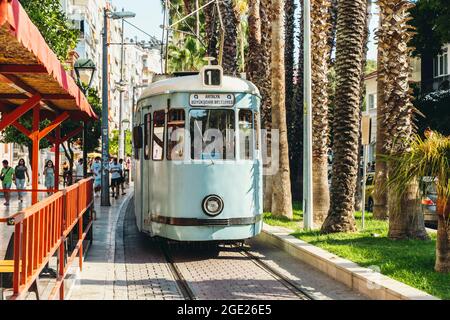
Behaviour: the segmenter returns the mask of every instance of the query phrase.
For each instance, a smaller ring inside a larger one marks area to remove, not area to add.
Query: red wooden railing
[[[93,209],[93,178],[88,178],[78,182],[64,190],[60,191],[22,211],[6,218],[0,218],[0,222],[4,222],[14,226],[14,260],[13,293],[12,299],[20,299],[29,289],[51,257],[58,251],[58,277],[50,295],[50,299],[54,298],[59,290],[59,298],[64,300],[64,280],[71,264],[78,253],[79,259],[79,266],[82,270],[83,242],[92,225],[92,213],[89,217],[89,221],[85,229],[83,226],[83,217],[86,212]],[[78,222],[78,242],[69,259],[65,259],[65,248],[64,244],[69,234],[73,231]]]

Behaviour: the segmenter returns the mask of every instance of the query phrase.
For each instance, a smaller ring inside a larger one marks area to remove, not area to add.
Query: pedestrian
[[[55,187],[55,172],[54,165],[52,161],[53,160],[48,160],[47,162],[43,173],[45,181],[45,187],[48,189],[54,189]],[[51,191],[47,191],[47,195],[50,195],[54,193]]]
[[[5,206],[9,206],[10,194],[9,189],[11,189],[11,187],[14,177],[14,172],[13,168],[9,166],[9,164],[7,160],[3,160],[2,165],[3,163],[3,167],[0,173],[0,180],[2,181],[2,185],[4,190],[5,203],[4,204]]]
[[[114,158],[112,164],[110,164],[111,182],[111,186],[113,191],[113,195],[117,200],[118,198],[120,185],[121,177],[120,173],[121,167],[118,162],[117,158]]]
[[[68,186],[68,177],[69,169],[69,165],[67,161],[64,161],[63,166],[63,178],[64,188],[67,184]]]
[[[83,179],[84,177],[83,172],[84,174],[83,165],[84,160],[83,158],[79,158],[77,163],[76,166],[76,177],[75,182],[77,182]]]
[[[91,170],[93,174],[94,178],[94,193],[96,197],[99,196],[99,192],[101,191],[101,167],[102,169],[101,159],[100,157],[96,157],[94,162],[92,163]]]
[[[15,183],[18,190],[22,190],[25,189],[25,181],[26,183],[25,177],[26,177],[29,183],[30,180],[28,172],[25,162],[26,161],[22,158],[20,159],[19,160],[18,165],[15,167],[14,176]],[[18,198],[20,202],[23,202],[23,195],[26,193],[23,191],[18,191]]]
[[[120,181],[120,186],[122,190],[122,195],[123,195],[127,194],[124,191],[125,174],[123,162],[124,162],[123,159],[120,159],[119,162],[120,168],[121,166],[120,172],[121,176]]]

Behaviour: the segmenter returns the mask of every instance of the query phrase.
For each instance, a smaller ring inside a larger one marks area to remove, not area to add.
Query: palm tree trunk
[[[222,66],[225,74],[236,76],[238,72],[238,48],[237,44],[238,34],[238,23],[239,25],[238,15],[234,7],[233,0],[223,0],[221,3],[221,10],[224,24],[225,34],[223,56]]]
[[[366,21],[367,4],[366,0],[340,0],[338,8],[337,37],[336,46],[336,75],[337,79],[336,90],[336,101],[333,125],[334,138],[333,151],[334,156],[332,181],[330,197],[330,209],[327,217],[322,227],[324,233],[337,232],[356,231],[354,216],[354,200],[358,167],[358,143],[360,119],[360,82],[363,56],[364,52],[364,40]]]
[[[387,116],[383,120],[383,125],[386,129],[385,143],[389,155],[395,157],[409,150],[413,132],[413,108],[409,90],[410,56],[411,48],[408,48],[408,43],[412,36],[408,22],[410,16],[409,9],[414,5],[409,2],[402,0],[379,0],[380,11],[383,19],[379,33],[383,67],[381,80],[384,88],[384,99]],[[408,191],[402,196],[392,188],[388,188],[389,197],[388,201],[389,215],[389,237],[394,239],[407,238],[428,239],[428,235],[425,229],[423,218],[420,208],[418,198],[419,193],[417,183],[411,183],[408,187]],[[392,163],[388,163],[388,175],[396,169]]]
[[[360,111],[360,119],[362,116],[362,112],[366,93],[365,90],[365,72],[367,60],[368,45],[369,37],[369,30],[370,20],[371,14],[372,0],[367,0],[367,15],[365,31],[364,42],[364,53],[362,63],[361,77],[360,86],[361,90]],[[362,188],[363,170],[368,168],[363,168],[364,163],[359,156],[359,164],[357,182],[355,198],[355,211],[359,211],[362,210]],[[361,125],[360,130],[358,142],[358,149],[360,153],[362,150],[362,138]]]
[[[247,78],[259,88],[262,97],[261,104],[262,126],[266,130],[271,128],[271,96],[270,61],[270,56],[269,52],[271,43],[270,26],[267,17],[267,0],[249,0],[248,33],[248,40],[249,46],[246,58],[246,68]],[[272,176],[265,174],[263,183],[264,187],[264,212],[270,212],[272,208]],[[270,149],[270,145],[266,146]]]
[[[314,224],[320,228],[328,213],[330,200],[328,181],[328,140],[329,135],[328,114],[329,101],[328,98],[328,69],[329,51],[328,36],[330,32],[329,17],[329,12],[330,0],[313,0],[311,4],[311,31],[312,37],[311,41],[312,51],[312,126],[313,150],[312,158],[314,213]]]
[[[387,201],[388,203],[388,193],[386,192],[387,178],[387,164],[382,157],[382,156],[387,154],[385,143],[387,138],[386,133],[386,129],[384,126],[386,112],[386,108],[384,86],[384,65],[382,60],[384,47],[381,44],[383,40],[383,36],[379,31],[378,34],[379,40],[378,40],[377,63],[377,120],[376,143],[376,155],[375,178],[374,196],[373,215],[373,219],[383,220],[387,219],[388,215],[389,215]],[[384,18],[383,12],[379,12],[380,25]]]
[[[274,129],[279,131],[279,168],[277,172],[273,177],[272,212],[275,215],[282,215],[292,220],[293,215],[292,210],[292,201],[290,180],[289,159],[285,102],[285,85],[284,50],[285,46],[284,39],[284,0],[272,0],[271,12],[272,40],[271,56],[272,100],[273,109],[272,110],[272,124]]]
[[[296,118],[300,112],[296,105],[295,95],[297,90],[294,86],[295,42],[295,15],[296,5],[294,0],[286,0],[285,5],[285,91],[286,103],[287,125],[289,152],[289,160],[291,183],[293,198],[298,194],[298,188],[299,184],[297,181],[299,167],[295,164],[299,162],[297,149],[294,146],[299,137],[295,130],[295,126]]]
[[[293,189],[293,199],[300,201],[303,200],[303,124],[303,102],[304,85],[303,70],[304,61],[303,38],[303,7],[304,5],[303,0],[300,0],[299,29],[299,33],[297,37],[298,45],[298,62],[297,77],[295,85],[295,92],[292,112],[288,116],[288,131],[290,139],[289,142],[289,148],[291,155],[291,161],[290,165],[291,171],[291,181],[295,186]]]
[[[450,213],[450,202],[447,201],[446,208],[438,209],[438,226],[436,242],[436,253],[435,270],[438,272],[450,272],[450,219],[449,221]]]
[[[216,58],[217,60],[218,54],[217,48],[218,42],[218,35],[217,28],[218,30],[217,16],[216,7],[215,3],[213,3],[204,8],[205,22],[205,29],[208,47],[207,45],[207,56]]]

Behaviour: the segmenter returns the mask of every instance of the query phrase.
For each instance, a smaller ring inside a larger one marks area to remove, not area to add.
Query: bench
[[[0,300],[4,300],[3,276],[5,274],[10,274],[14,273],[14,260],[0,260]],[[37,285],[37,281],[38,280],[34,281],[31,287],[31,289],[36,295],[37,300],[39,300],[39,294]]]

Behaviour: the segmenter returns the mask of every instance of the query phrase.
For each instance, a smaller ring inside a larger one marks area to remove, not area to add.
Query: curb
[[[119,282],[126,280],[125,254],[124,245],[124,222],[126,213],[130,206],[131,201],[134,197],[134,191],[131,191],[119,209],[119,215],[116,223],[115,236],[114,268],[113,298],[115,300],[124,300],[128,299],[128,287],[123,288],[123,286],[120,286]],[[125,279],[121,280],[121,277]]]
[[[323,249],[314,246],[290,235],[293,231],[287,228],[270,226],[264,223],[262,232],[259,236],[262,241],[269,243],[283,250],[292,256],[308,264],[354,290],[372,299],[381,300],[440,300],[431,295],[393,279],[371,269],[362,267],[351,261],[339,257]]]

